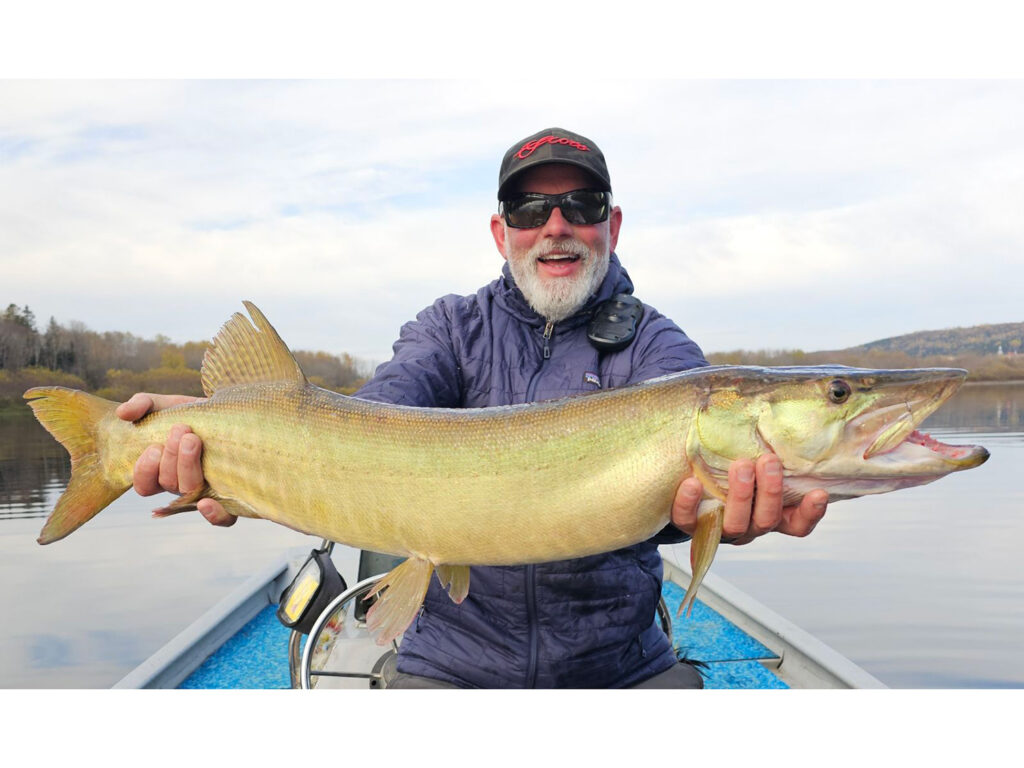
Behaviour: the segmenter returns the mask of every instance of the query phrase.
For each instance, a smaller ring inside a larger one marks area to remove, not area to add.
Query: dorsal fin
[[[204,392],[208,397],[221,388],[245,384],[291,381],[298,385],[304,385],[307,380],[288,348],[260,310],[251,302],[243,301],[252,318],[252,322],[240,313],[236,313],[228,320],[214,339],[204,358],[201,371],[201,380]]]

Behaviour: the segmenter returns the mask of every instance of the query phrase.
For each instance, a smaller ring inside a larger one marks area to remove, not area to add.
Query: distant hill
[[[839,364],[867,368],[955,367],[969,370],[971,381],[1024,381],[1024,322],[924,331],[883,339],[847,349],[807,352],[798,349],[780,350],[737,350],[707,354],[707,359],[714,365],[729,365],[793,366]]]
[[[858,352],[875,350],[898,351],[914,357],[975,354],[979,355],[1014,354],[1024,353],[1024,322],[1019,322],[930,331],[922,331],[875,341],[843,351]]]

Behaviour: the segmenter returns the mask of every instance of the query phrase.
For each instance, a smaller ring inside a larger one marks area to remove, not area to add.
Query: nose
[[[541,235],[545,237],[568,237],[573,235],[572,225],[563,217],[560,208],[556,207],[551,210],[548,220],[542,226]]]

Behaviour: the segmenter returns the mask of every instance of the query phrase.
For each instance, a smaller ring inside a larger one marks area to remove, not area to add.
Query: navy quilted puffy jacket
[[[403,638],[397,667],[402,672],[442,679],[464,687],[627,687],[667,669],[677,661],[654,616],[660,594],[662,563],[656,545],[687,538],[671,526],[650,541],[608,553],[571,560],[527,566],[471,568],[469,597],[457,606],[433,578],[422,610]],[[635,341],[623,351],[602,355],[586,338],[586,327],[595,305],[617,293],[632,293],[633,284],[613,253],[608,273],[599,291],[580,312],[556,325],[545,339],[545,320],[530,308],[504,265],[503,276],[469,296],[443,296],[403,327],[392,357],[355,396],[375,401],[424,407],[482,407],[515,404],[616,387],[707,364],[699,347],[672,322],[647,305]]]

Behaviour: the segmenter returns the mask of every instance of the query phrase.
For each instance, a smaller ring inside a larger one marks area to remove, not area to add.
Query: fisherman
[[[505,262],[501,277],[470,296],[443,296],[402,328],[392,356],[356,394],[356,398],[421,407],[486,407],[523,403],[623,386],[707,363],[699,347],[657,310],[632,298],[633,285],[615,252],[622,221],[622,210],[613,204],[609,172],[602,152],[589,138],[555,127],[516,142],[505,154],[499,170],[499,212],[490,218],[492,236]],[[702,677],[690,663],[680,662],[654,618],[663,580],[658,544],[685,541],[694,530],[702,486],[692,477],[680,484],[671,512],[671,524],[651,540],[608,553],[566,561],[522,566],[472,567],[469,597],[457,606],[433,578],[420,615],[404,634],[392,687],[581,687],[702,688]],[[798,505],[783,507],[781,464],[768,454],[755,461],[737,460],[731,465],[722,540],[739,546],[771,531],[797,536],[808,535],[824,515],[828,496],[822,489],[807,494]],[[183,425],[175,425],[163,446],[150,446],[135,464],[134,487],[140,495],[193,490],[203,483],[200,439]],[[126,421],[194,398],[138,393],[117,410]],[[226,526],[236,522],[214,499],[202,499],[198,509],[212,524]],[[565,467],[565,472],[586,471],[585,467]]]

